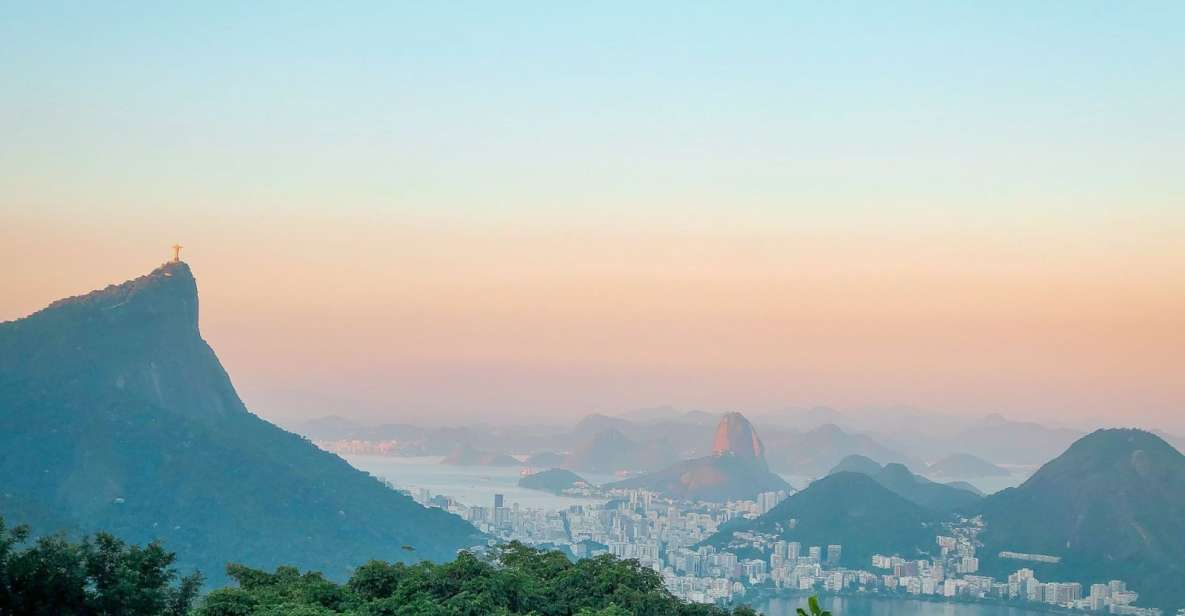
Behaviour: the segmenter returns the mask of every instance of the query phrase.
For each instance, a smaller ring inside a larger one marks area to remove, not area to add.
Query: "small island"
[[[558,468],[553,468],[522,477],[518,483],[519,487],[550,492],[556,494],[561,494],[573,490],[586,490],[594,486],[572,471]]]

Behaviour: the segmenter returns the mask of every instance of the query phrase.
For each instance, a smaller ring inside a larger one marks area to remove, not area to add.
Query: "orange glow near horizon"
[[[1185,392],[1185,257],[1171,229],[1125,234],[1121,225],[1059,236],[1046,233],[897,232],[774,229],[670,231],[441,225],[349,224],[328,219],[312,224],[225,228],[193,226],[183,238],[200,287],[202,332],[222,358],[249,406],[268,417],[285,418],[336,413],[400,420],[434,409],[436,420],[465,419],[496,411],[515,418],[563,421],[580,413],[661,404],[718,409],[754,410],[821,404],[852,408],[907,405],[959,414],[996,412],[1072,423],[1141,421],[1175,428]],[[56,299],[136,276],[154,265],[152,249],[167,257],[169,242],[150,243],[151,224],[107,231],[26,221],[3,232],[3,262],[19,264],[0,309],[0,319],[18,318]]]

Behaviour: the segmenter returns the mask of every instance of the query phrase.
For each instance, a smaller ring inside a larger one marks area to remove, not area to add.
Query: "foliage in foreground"
[[[796,610],[798,616],[832,616],[832,613],[821,609],[817,596],[811,596],[808,600],[809,613],[802,608],[801,607]]]
[[[280,567],[273,574],[237,565],[229,566],[228,573],[239,585],[210,592],[195,612],[201,616],[254,616],[350,614],[360,616],[418,616],[528,614],[543,616],[613,616],[644,615],[668,616],[748,616],[756,613],[744,606],[733,610],[682,602],[666,591],[659,574],[636,563],[604,556],[572,562],[560,552],[542,551],[514,542],[493,552],[485,559],[463,551],[454,561],[440,565],[426,562],[409,565],[372,561],[358,568],[346,585],[335,584],[318,573],[302,573],[292,567]]]
[[[20,614],[54,616],[82,616],[115,614],[131,616],[181,616],[188,613],[201,585],[201,575],[196,573],[179,579],[172,565],[176,557],[156,542],[144,547],[129,545],[109,534],[99,533],[78,543],[72,543],[61,535],[42,537],[28,546],[29,530],[26,526],[7,527],[0,516],[0,614]]]
[[[226,572],[238,585],[219,589],[198,600],[202,579],[199,573],[180,578],[173,567],[175,557],[156,542],[144,547],[130,545],[104,532],[76,543],[59,534],[31,541],[28,526],[6,527],[0,516],[0,614],[84,616],[317,616],[341,614],[359,616],[472,616],[527,614],[538,616],[755,616],[749,607],[729,609],[680,601],[664,588],[660,575],[634,561],[619,560],[607,555],[573,562],[560,552],[539,550],[515,542],[481,556],[462,551],[453,561],[439,565],[426,561],[411,565],[372,561],[358,568],[346,584],[333,583],[318,572],[301,572],[295,567],[280,567],[271,573],[239,565],[229,565]]]

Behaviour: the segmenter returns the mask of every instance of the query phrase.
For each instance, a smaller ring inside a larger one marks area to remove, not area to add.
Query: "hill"
[[[658,492],[668,497],[691,501],[725,502],[732,500],[754,500],[759,493],[767,491],[792,490],[791,486],[778,476],[748,461],[733,455],[721,455],[701,458],[680,462],[663,470],[609,484],[605,487],[626,489],[637,488]]]
[[[447,456],[442,460],[440,464],[464,466],[522,466],[521,462],[508,454],[478,450],[468,445],[463,444],[458,446]]]
[[[979,491],[969,484],[958,482],[947,484],[937,483],[913,473],[902,464],[893,463],[882,466],[870,459],[862,456],[848,456],[830,473],[847,472],[856,472],[867,475],[888,489],[914,503],[939,512],[949,512],[958,509],[963,509],[976,503],[982,495]]]
[[[224,579],[224,564],[233,560],[270,568],[289,561],[340,578],[367,559],[451,558],[457,549],[483,539],[465,521],[439,510],[427,509],[336,457],[246,411],[221,363],[199,333],[197,285],[185,263],[169,263],[140,278],[79,297],[62,300],[26,318],[0,324],[0,511],[12,524],[31,523],[37,530],[108,531],[135,544],[160,539],[177,552],[181,571],[199,567],[215,585]],[[403,543],[416,546],[415,554],[400,550]]]
[[[523,477],[518,482],[518,487],[545,491],[555,493],[560,493],[568,489],[589,486],[593,485],[579,475],[565,469],[554,468]]]
[[[937,477],[969,479],[998,476],[1009,476],[1009,471],[974,455],[962,453],[948,455],[926,468],[927,474]]]
[[[1031,422],[1018,422],[1009,420],[993,413],[949,439],[950,443],[956,441],[965,452],[998,464],[1041,464],[1061,454],[1071,444],[1083,436],[1082,432],[1063,428],[1052,428]]]
[[[613,473],[619,471],[648,471],[663,467],[678,459],[677,454],[667,441],[650,442],[644,445],[629,438],[616,428],[609,428],[598,433],[578,446],[566,457],[562,466],[572,470],[599,473]]]
[[[865,456],[853,454],[845,457],[833,468],[828,473],[829,475],[841,472],[855,472],[873,476],[881,472],[883,466],[874,460]]]
[[[750,423],[740,413],[730,413],[721,418],[713,440],[714,455],[680,462],[660,471],[610,484],[609,488],[639,488],[654,491],[673,498],[692,501],[697,500],[719,502],[744,499],[753,500],[761,492],[793,489],[781,477],[769,471],[764,459],[764,447]]]
[[[873,553],[888,553],[911,557],[927,553],[933,548],[943,516],[905,499],[884,487],[866,475],[852,472],[840,472],[815,481],[805,489],[791,496],[760,517],[729,524],[703,543],[724,549],[734,541],[733,533],[762,533],[778,539],[801,542],[804,546],[839,544],[843,546],[841,565],[865,567]]]
[[[768,452],[766,458],[771,468],[779,472],[813,476],[824,475],[846,457],[853,454],[863,456],[881,463],[898,462],[917,468],[923,466],[920,461],[886,447],[867,435],[850,433],[833,424],[827,424],[805,432],[763,429]]]
[[[538,467],[549,468],[561,466],[564,463],[565,455],[549,451],[541,451],[531,455],[525,460],[524,465],[532,467]]]
[[[888,464],[878,474],[873,477],[877,482],[901,496],[924,507],[943,512],[963,509],[980,501],[980,496],[974,492],[963,488],[934,482],[913,473],[902,464]]]
[[[985,545],[983,567],[997,574],[1030,565],[1042,578],[1090,583],[1120,578],[1141,594],[1140,604],[1174,609],[1185,605],[1185,587],[1178,582],[1185,576],[1185,457],[1157,436],[1141,430],[1114,429],[1097,431],[1076,441],[1065,453],[1046,464],[1020,486],[1001,491],[984,499],[974,512],[982,514],[986,528],[981,538]],[[1020,563],[994,557],[1002,550],[1058,556],[1063,560],[1057,564]]]
[[[960,489],[974,494],[980,497],[986,496],[984,492],[974,485],[964,481],[951,481],[944,484],[953,488]]]

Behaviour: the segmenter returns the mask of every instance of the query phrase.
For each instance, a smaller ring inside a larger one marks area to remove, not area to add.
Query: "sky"
[[[202,328],[250,408],[277,421],[336,414],[371,420],[448,423],[500,417],[542,422],[653,405],[750,411],[821,404],[847,409],[908,405],[967,417],[990,413],[1069,424],[1128,423],[1185,429],[1185,8],[1181,2],[1083,2],[1026,3],[573,3],[352,3],[348,5],[0,3],[0,320],[19,318],[60,298],[140,275],[163,261],[176,241],[199,280]]]

